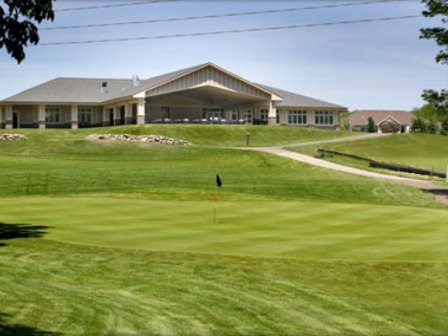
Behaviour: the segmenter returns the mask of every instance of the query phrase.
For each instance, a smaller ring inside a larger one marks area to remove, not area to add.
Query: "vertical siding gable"
[[[250,85],[235,77],[229,75],[212,67],[208,66],[190,74],[169,82],[146,92],[147,97],[165,94],[197,88],[204,86],[211,86],[222,89],[241,93],[264,99],[271,99],[269,94]]]

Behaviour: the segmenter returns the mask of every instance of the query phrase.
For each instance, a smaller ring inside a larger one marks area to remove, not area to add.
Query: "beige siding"
[[[33,123],[37,123],[38,119],[38,106],[32,105],[17,105],[13,106],[13,113],[17,112],[19,116],[19,124],[20,126],[25,125],[33,125]]]
[[[91,110],[91,124],[97,124],[102,123],[103,119],[102,107],[94,106],[79,106],[78,109],[78,120],[80,120],[79,114],[81,110],[81,108],[87,108]]]
[[[264,99],[271,99],[269,94],[250,85],[241,80],[238,79],[216,69],[209,67],[205,68],[193,73],[146,92],[146,97],[156,96],[169,93],[181,91],[208,85],[223,89],[241,93]]]

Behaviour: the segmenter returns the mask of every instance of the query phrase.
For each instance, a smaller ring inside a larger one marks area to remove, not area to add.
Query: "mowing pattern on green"
[[[42,198],[20,198],[20,208],[16,198],[2,200],[2,220],[8,223],[17,222],[49,227],[45,239],[52,239],[72,243],[158,251],[172,251],[212,253],[273,257],[288,257],[312,259],[363,260],[403,260],[429,262],[448,261],[448,245],[445,220],[448,211],[440,209],[419,209],[418,213],[409,212],[410,207],[335,204],[327,203],[263,201],[261,207],[259,202],[229,202],[224,199],[217,206],[212,202],[147,201],[134,199],[88,198]],[[213,212],[216,207],[218,220],[213,224]]]

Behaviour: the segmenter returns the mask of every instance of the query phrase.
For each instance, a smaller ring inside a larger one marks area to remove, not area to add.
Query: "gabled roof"
[[[100,103],[133,87],[133,81],[130,79],[100,79],[78,78],[56,78],[3,100],[3,102],[28,103],[29,102],[37,103],[41,102],[68,103]],[[108,93],[101,93],[101,82],[107,82]]]
[[[411,122],[414,116],[411,112],[399,110],[361,110],[353,113],[349,116],[349,121],[350,125],[354,126],[367,125],[369,117],[373,117],[372,118],[377,126],[378,125],[385,120],[390,117],[396,121],[401,125],[409,125]]]
[[[325,108],[336,108],[347,109],[345,107],[324,101],[302,95],[287,91],[275,88],[266,85],[260,84],[256,84],[272,92],[283,99],[280,103],[277,104],[277,107],[302,107]]]
[[[128,96],[132,96],[139,93],[156,87],[160,85],[181,77],[198,70],[210,64],[209,63],[205,63],[199,65],[182,69],[165,74],[149,78],[145,80],[141,80],[138,86],[129,88],[128,90],[122,92],[118,92],[115,96],[110,97],[109,100],[118,99],[122,97]]]
[[[345,108],[345,107],[308,97],[287,91],[278,89],[264,85],[251,82],[228,71],[210,62],[186,68],[140,81],[137,86],[133,86],[133,80],[129,79],[56,78],[47,82],[0,101],[7,103],[69,103],[102,104],[114,101],[133,97],[144,96],[144,92],[209,66],[214,68],[238,79],[272,96],[274,100],[282,99],[276,106],[283,107]],[[108,93],[101,93],[101,89],[101,82],[107,82]]]

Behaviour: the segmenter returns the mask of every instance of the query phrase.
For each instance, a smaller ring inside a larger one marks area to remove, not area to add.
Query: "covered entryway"
[[[281,98],[263,88],[234,75],[214,65],[210,64],[192,72],[163,83],[133,97],[138,98],[144,95],[144,119],[146,123],[159,122],[194,122],[247,123],[261,123],[270,120],[275,124],[276,118],[275,102],[281,101]]]

